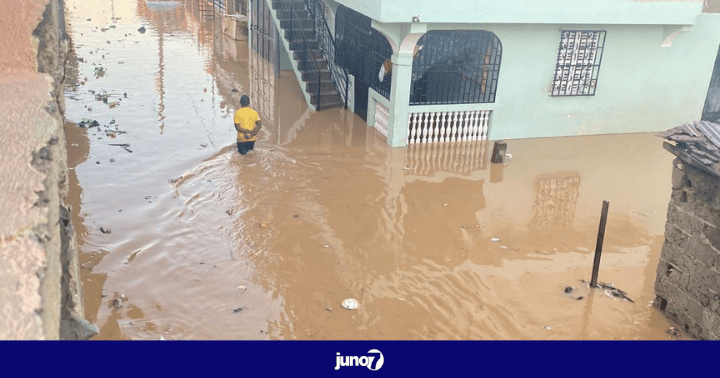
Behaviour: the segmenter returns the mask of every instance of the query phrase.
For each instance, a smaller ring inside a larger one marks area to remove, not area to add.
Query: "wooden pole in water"
[[[592,287],[597,287],[597,280],[601,256],[606,224],[608,212],[609,205],[609,201],[603,201],[602,211],[601,216],[596,246],[591,280],[590,285]]]

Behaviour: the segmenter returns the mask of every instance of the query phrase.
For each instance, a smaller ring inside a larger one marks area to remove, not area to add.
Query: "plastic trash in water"
[[[359,304],[357,300],[352,298],[349,298],[342,301],[342,307],[349,310],[353,310],[358,308],[359,306]]]
[[[498,242],[501,240],[498,238],[493,238],[492,237],[491,242]]]

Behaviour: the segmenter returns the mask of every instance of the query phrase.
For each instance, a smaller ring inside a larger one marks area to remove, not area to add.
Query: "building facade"
[[[720,91],[712,88],[711,81],[720,45],[720,14],[712,13],[716,1],[563,0],[543,2],[528,0],[508,1],[426,0],[250,0],[267,2],[285,49],[301,82],[310,106],[317,108],[317,99],[329,98],[324,104],[346,105],[386,136],[391,147],[418,143],[660,131],[684,121],[702,119],[704,111],[709,114]],[[314,92],[325,85],[320,78],[303,71],[308,53],[297,49],[305,47],[312,51],[317,40],[324,55],[309,66],[324,72],[337,84],[332,96]],[[315,29],[304,39],[299,39],[298,30]],[[310,20],[297,22],[307,13]]]

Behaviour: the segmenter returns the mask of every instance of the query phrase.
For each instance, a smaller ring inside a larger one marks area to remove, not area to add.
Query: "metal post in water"
[[[590,285],[592,287],[597,287],[597,280],[601,256],[606,224],[608,212],[609,205],[609,201],[603,201],[602,211],[601,215],[596,246],[591,280]]]

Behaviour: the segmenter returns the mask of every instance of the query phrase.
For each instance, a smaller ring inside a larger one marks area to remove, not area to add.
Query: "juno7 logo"
[[[341,356],[339,351],[337,354],[335,370],[339,370],[340,367],[359,366],[364,366],[372,371],[376,371],[380,369],[384,362],[384,358],[381,352],[377,349],[373,349],[367,352],[372,356]]]

